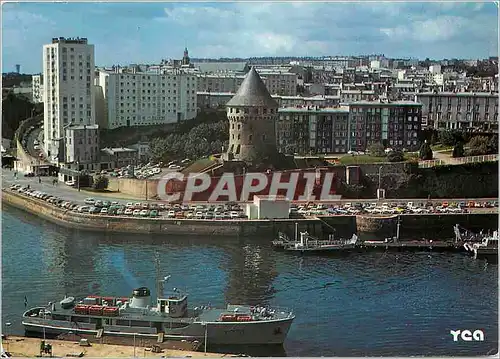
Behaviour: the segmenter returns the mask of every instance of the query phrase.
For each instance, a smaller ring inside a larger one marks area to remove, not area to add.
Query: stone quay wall
[[[124,233],[183,235],[243,236],[266,235],[275,235],[278,230],[288,230],[294,227],[296,222],[300,222],[302,228],[317,232],[321,231],[321,222],[315,219],[307,219],[297,220],[291,219],[269,220],[210,220],[151,218],[141,218],[126,216],[110,216],[81,213],[74,212],[51,205],[42,200],[24,196],[8,191],[2,191],[2,202],[12,206],[26,211],[65,227],[96,231]]]
[[[42,200],[25,196],[5,189],[2,194],[2,202],[33,214],[65,227],[96,231],[123,233],[185,235],[232,236],[275,236],[279,230],[293,236],[297,225],[298,231],[306,231],[315,236],[322,237],[329,233],[335,232],[338,236],[349,237],[355,232],[361,232],[370,233],[376,236],[394,236],[396,232],[398,216],[401,224],[400,229],[401,239],[423,236],[427,238],[454,238],[453,225],[458,224],[471,230],[492,230],[498,227],[498,213],[454,214],[420,214],[386,216],[375,217],[363,215],[353,216],[333,216],[310,219],[243,220],[211,220],[148,218],[96,215],[74,212],[51,205]]]

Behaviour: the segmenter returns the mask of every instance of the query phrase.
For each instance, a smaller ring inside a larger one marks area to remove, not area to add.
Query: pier
[[[365,241],[358,247],[362,250],[383,250],[406,251],[431,251],[454,252],[465,252],[463,245],[463,243],[446,241],[422,240],[424,241],[399,241],[395,242],[373,241]]]
[[[137,357],[175,357],[179,358],[186,357],[219,357],[228,356],[227,354],[213,353],[207,353],[190,350],[184,350],[161,347],[155,350],[153,345],[142,343],[138,339],[136,345],[113,344],[101,343],[99,339],[89,339],[81,343],[88,343],[88,346],[81,345],[80,336],[76,336],[70,340],[55,340],[49,339],[45,340],[45,344],[50,344],[51,348],[51,355],[43,353],[42,357],[79,357],[108,358],[126,357],[130,358]],[[40,357],[40,347],[43,339],[17,336],[2,336],[2,347],[4,351],[9,353],[14,357]],[[183,344],[179,342],[179,347]]]

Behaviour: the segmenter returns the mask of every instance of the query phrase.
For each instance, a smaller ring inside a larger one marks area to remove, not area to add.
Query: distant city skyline
[[[275,3],[185,3],[7,3],[2,6],[3,31],[2,44],[2,72],[14,72],[16,64],[21,64],[21,73],[39,73],[42,69],[42,46],[51,42],[52,37],[86,37],[95,47],[95,61],[98,66],[135,63],[154,63],[167,58],[181,58],[184,48],[188,46],[190,57],[197,58],[284,56],[319,56],[383,54],[390,58],[449,59],[453,58],[476,59],[498,55],[498,7],[492,2],[395,3],[309,3],[305,2]]]

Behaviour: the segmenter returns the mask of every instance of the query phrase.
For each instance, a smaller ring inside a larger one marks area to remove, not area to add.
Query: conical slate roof
[[[275,108],[279,105],[271,96],[262,80],[254,67],[252,67],[243,81],[236,94],[225,106],[262,106]]]

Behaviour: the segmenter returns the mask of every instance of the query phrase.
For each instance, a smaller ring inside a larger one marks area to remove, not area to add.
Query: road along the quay
[[[54,186],[52,182],[55,177],[41,177],[41,184],[38,177],[23,177],[23,175],[18,173],[17,178],[14,177],[14,171],[4,170],[2,172],[2,187],[7,188],[13,184],[19,184],[23,186],[29,185],[32,189],[38,190],[57,197],[79,204],[84,204],[85,198],[91,197],[97,200],[125,202],[158,203],[162,201],[154,200],[146,200],[134,197],[126,196],[119,193],[111,193],[101,194],[81,189],[80,191],[61,182]],[[357,203],[365,203],[369,202],[376,203],[381,203],[385,202],[392,203],[406,203],[410,202],[417,203],[425,203],[429,201],[428,198],[398,199],[385,199],[379,200],[375,199],[344,199],[328,202],[334,204]],[[443,202],[453,203],[473,201],[483,203],[485,202],[498,201],[498,198],[455,198],[453,199],[432,199],[429,200],[437,205]]]

